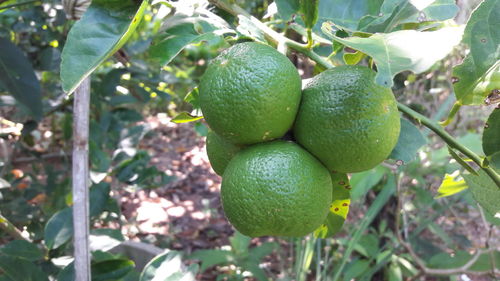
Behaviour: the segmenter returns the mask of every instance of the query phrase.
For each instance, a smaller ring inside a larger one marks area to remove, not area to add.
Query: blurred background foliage
[[[98,68],[92,75],[90,138],[92,238],[94,242],[92,268],[95,280],[152,280],[155,275],[172,280],[492,280],[497,277],[500,264],[498,220],[482,210],[457,172],[463,168],[449,155],[447,146],[427,129],[417,129],[416,136],[423,136],[422,148],[406,163],[387,161],[371,171],[351,175],[351,211],[341,232],[332,238],[322,239],[311,236],[298,239],[272,238],[252,239],[231,231],[212,234],[223,238],[224,245],[206,243],[199,247],[161,253],[139,268],[133,266],[142,262],[129,253],[109,251],[127,240],[139,240],[164,248],[175,248],[176,239],[172,234],[133,236],[122,228],[126,222],[122,197],[142,192],[146,195],[171,189],[179,179],[155,165],[157,157],[148,146],[164,134],[150,120],[159,116],[168,122],[182,111],[194,116],[199,114],[191,96],[209,61],[233,43],[252,39],[263,40],[250,24],[239,21],[237,17],[202,0],[187,1],[157,1],[149,8],[127,44]],[[27,97],[15,96],[0,82],[0,239],[0,280],[72,280],[71,235],[71,180],[72,96],[63,92],[59,73],[62,51],[69,31],[74,22],[67,20],[60,0],[24,1],[0,1],[0,50],[20,65],[29,65],[20,72],[35,94]],[[436,121],[444,119],[455,101],[451,83],[451,67],[459,63],[467,50],[462,45],[426,72],[419,74],[403,72],[395,76],[393,90],[398,100]],[[230,1],[295,40],[304,40],[299,17],[293,16],[292,1]],[[482,155],[481,136],[485,120],[494,107],[463,107],[447,130],[471,150]],[[196,23],[194,37],[174,54],[164,54],[156,45],[166,41],[164,33],[181,21],[189,22],[198,13],[218,16],[215,20]],[[322,70],[297,53],[291,53],[290,58],[297,66],[304,79]],[[202,141],[208,130],[202,119],[189,125],[169,123],[178,130],[195,130],[187,136]],[[462,25],[480,1],[457,1],[456,21]],[[200,41],[198,36],[210,31],[222,22],[235,31],[228,36],[209,36]],[[338,45],[338,52],[331,57],[332,62],[341,64],[353,51]],[[435,22],[415,23],[410,20],[397,28],[410,29]],[[319,45],[314,50],[327,57],[332,50]],[[353,61],[368,64],[371,59],[359,53]],[[345,1],[321,0],[322,5],[342,5]],[[204,173],[214,173],[205,164]],[[222,212],[212,206],[208,212]],[[450,5],[450,1],[438,1],[442,4]]]

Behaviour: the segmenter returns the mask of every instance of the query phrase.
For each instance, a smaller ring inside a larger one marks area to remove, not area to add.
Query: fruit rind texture
[[[302,100],[294,127],[294,134],[297,141],[307,150],[321,160],[330,171],[349,173],[364,171],[373,168],[387,158],[397,143],[400,131],[400,119],[397,107],[397,103],[391,90],[376,84],[374,80],[375,71],[363,66],[342,66],[329,69],[314,77],[304,88]]]
[[[230,161],[242,147],[235,145],[221,137],[212,131],[209,131],[207,135],[206,141],[206,145],[207,155],[209,159],[211,165],[214,171],[221,177],[226,167]]]
[[[297,70],[288,58],[269,46],[260,43],[248,42],[235,45],[223,52],[211,62],[201,79],[199,87],[200,93],[200,104],[204,117],[211,129],[224,138],[235,144],[253,144],[272,140],[283,136],[292,126],[300,103],[301,93],[301,80]]]
[[[332,198],[332,184],[330,174],[326,168],[313,156],[295,143],[283,141],[275,141],[251,146],[242,150],[232,159],[224,172],[221,189],[222,205],[227,218],[235,228],[243,234],[252,237],[271,235],[275,236],[298,237],[303,236],[313,231],[323,223],[328,213]]]

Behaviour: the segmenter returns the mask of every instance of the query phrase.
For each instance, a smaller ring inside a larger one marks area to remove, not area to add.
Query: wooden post
[[[73,198],[73,215],[74,237],[74,255],[75,281],[91,281],[90,262],[89,237],[89,153],[88,143],[89,135],[89,115],[90,93],[90,77],[86,77],[74,93],[73,124],[72,190]]]

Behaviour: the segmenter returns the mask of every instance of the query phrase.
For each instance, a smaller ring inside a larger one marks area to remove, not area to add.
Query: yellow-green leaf
[[[434,198],[440,198],[450,196],[460,192],[468,188],[468,187],[464,179],[458,179],[458,176],[454,176],[449,174],[446,174],[444,179],[442,183],[438,189],[438,195]]]

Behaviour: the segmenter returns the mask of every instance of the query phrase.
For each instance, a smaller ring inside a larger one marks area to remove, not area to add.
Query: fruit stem
[[[312,29],[311,28],[307,28],[307,49],[312,49],[313,43],[312,33]]]
[[[447,132],[438,124],[432,121],[426,117],[415,111],[405,105],[398,103],[398,109],[402,112],[408,115],[415,120],[427,127],[439,136],[444,141],[451,147],[459,151],[468,157],[477,164],[480,168],[484,170],[488,175],[496,184],[500,189],[500,176],[490,167],[484,166],[480,157],[469,149],[461,144],[452,136]]]

